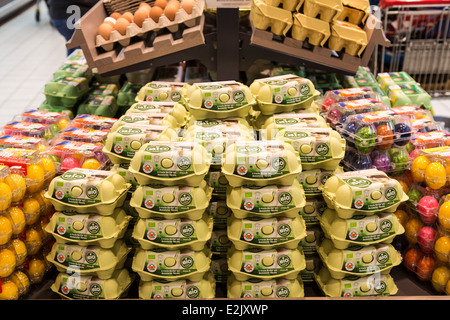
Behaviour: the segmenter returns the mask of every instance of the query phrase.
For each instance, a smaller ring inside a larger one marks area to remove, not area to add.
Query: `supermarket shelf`
[[[398,292],[395,296],[385,297],[376,297],[376,299],[394,299],[411,298],[426,297],[427,299],[440,300],[448,300],[450,297],[446,295],[439,295],[432,287],[430,282],[423,282],[401,265],[392,269],[391,274],[398,288]],[[47,274],[43,281],[38,285],[32,288],[31,292],[25,297],[23,299],[28,300],[51,299],[62,299],[59,295],[53,292],[50,288],[56,278],[57,272],[54,270]],[[312,282],[305,282],[304,287],[305,299],[316,299],[314,300],[329,299],[324,297],[316,283]],[[131,287],[126,298],[127,299],[138,299],[138,285],[139,279],[138,277]],[[216,287],[216,298],[226,298],[226,284],[218,284]]]

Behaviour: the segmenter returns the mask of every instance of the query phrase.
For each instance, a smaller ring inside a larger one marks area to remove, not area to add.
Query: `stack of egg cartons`
[[[1,198],[0,204],[1,212],[0,216],[1,226],[0,265],[2,288],[1,299],[17,299],[27,294],[31,285],[41,283],[47,272],[51,269],[51,265],[45,261],[45,254],[49,251],[52,244],[51,237],[46,231],[46,226],[54,211],[52,206],[43,196],[44,191],[55,174],[55,166],[51,159],[34,149],[23,149],[7,147],[0,151],[1,167],[0,166],[1,178],[0,188]]]
[[[306,258],[306,268],[300,272],[303,281],[313,281],[314,270],[318,267],[319,261],[316,250],[316,243],[321,239],[321,231],[318,227],[319,222],[317,218],[323,211],[326,205],[318,187],[324,183],[329,175],[336,170],[342,170],[338,165],[344,154],[342,142],[339,136],[335,131],[330,129],[324,119],[318,113],[315,101],[318,95],[312,82],[308,79],[289,74],[255,80],[250,87],[258,102],[257,109],[253,123],[255,129],[259,131],[261,140],[268,141],[282,140],[292,146],[298,154],[302,165],[302,170],[297,176],[297,180],[305,196],[305,204],[300,209],[299,213],[306,226],[306,237],[300,243]]]
[[[52,180],[46,193],[45,197],[51,201],[56,211],[46,228],[53,236],[56,241],[46,258],[60,271],[50,289],[64,298],[71,299],[116,299],[126,295],[133,278],[125,267],[125,262],[130,249],[123,240],[130,218],[122,208],[123,203],[130,185],[118,174],[112,171],[74,168],[66,171]]]
[[[316,280],[325,295],[333,297],[375,296],[380,295],[393,295],[397,292],[397,288],[390,274],[391,269],[401,263],[401,255],[392,244],[393,239],[405,231],[394,213],[400,205],[408,199],[400,183],[383,172],[376,169],[342,172],[333,174],[322,187],[323,195],[328,207],[320,218],[320,224],[324,233],[325,237],[318,249],[319,254],[324,266],[316,275]]]
[[[211,251],[211,270],[217,283],[223,287],[227,283],[229,276],[227,254],[231,246],[231,242],[228,236],[227,227],[231,212],[227,202],[227,189],[229,184],[221,169],[223,164],[223,155],[227,147],[236,140],[249,141],[255,140],[254,133],[247,119],[254,99],[246,86],[235,81],[218,81],[214,82],[198,82],[185,85],[183,92],[183,101],[191,116],[186,126],[182,136],[183,141],[189,141],[203,146],[211,158],[211,166],[206,178],[207,183],[212,191],[212,197],[207,211],[213,219],[213,231],[208,245]]]
[[[139,91],[136,103],[131,106],[119,121],[129,121],[128,119],[140,119],[141,124],[147,126],[149,130],[142,143],[133,155],[128,170],[135,180],[137,184],[130,200],[130,206],[139,214],[131,236],[139,244],[133,257],[132,268],[140,277],[139,290],[139,298],[144,299],[199,298],[213,298],[215,294],[215,281],[210,271],[210,255],[206,245],[212,234],[212,218],[206,213],[212,191],[205,181],[205,177],[209,170],[210,161],[205,149],[200,145],[179,140],[179,131],[185,124],[188,115],[184,106],[175,101],[179,96],[179,86],[163,83],[149,82]],[[160,134],[149,132],[164,127]]]

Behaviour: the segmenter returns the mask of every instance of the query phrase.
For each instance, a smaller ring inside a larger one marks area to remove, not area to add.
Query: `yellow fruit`
[[[27,167],[27,173],[26,177],[28,180],[27,186],[27,190],[31,193],[37,192],[41,190],[43,186],[44,182],[45,174],[43,167],[37,164],[32,164]]]
[[[44,276],[45,272],[45,265],[43,261],[39,259],[35,258],[30,260],[29,265],[28,273],[30,278],[30,283],[35,284],[41,282]]]
[[[436,291],[441,292],[445,292],[446,285],[448,281],[450,278],[450,271],[447,267],[441,266],[439,267],[438,267],[433,271],[431,280],[432,284]]]
[[[9,277],[7,276],[11,275],[14,270],[16,266],[16,259],[15,252],[7,248],[0,250],[0,278]]]
[[[12,231],[14,235],[17,235],[21,233],[24,229],[26,225],[26,221],[25,216],[23,212],[19,207],[15,206],[8,208],[8,212],[12,222]]]
[[[26,191],[26,184],[25,179],[22,175],[15,173],[13,173],[6,177],[4,182],[9,186],[12,192],[12,201],[15,202],[22,200],[25,195]]]
[[[425,179],[425,172],[426,168],[430,162],[428,158],[420,155],[416,157],[411,165],[411,170],[413,178],[416,182],[423,182]]]
[[[69,122],[66,119],[62,118],[59,120],[58,120],[57,124],[60,129],[62,130],[68,127],[69,126]]]
[[[40,233],[36,230],[32,228],[31,228],[26,231],[26,236],[25,241],[28,253],[28,254],[33,255],[37,253],[39,253],[38,252],[42,246],[42,237]]]
[[[18,265],[22,265],[25,261],[28,253],[26,245],[23,241],[17,238],[11,241],[14,248],[16,255],[16,264]]]
[[[3,281],[1,282],[0,295],[0,300],[17,300],[19,296],[19,292],[18,288],[14,282],[12,281]]]
[[[404,193],[408,193],[409,189],[409,188],[408,184],[404,181],[399,181],[400,185],[401,185],[404,192]]]
[[[13,231],[13,227],[11,221],[11,220],[4,216],[0,216],[0,245],[3,245],[7,243],[11,239]]]
[[[51,159],[47,157],[44,157],[40,159],[40,163],[42,166],[46,174],[46,179],[50,179],[51,180],[55,176],[56,172],[55,164],[54,163]]]
[[[90,169],[99,170],[101,169],[101,164],[95,159],[91,158],[84,161],[82,165],[82,168],[86,169]]]
[[[425,172],[425,181],[427,185],[431,188],[436,190],[441,188],[441,187],[445,186],[447,180],[447,176],[446,169],[440,162],[432,162],[426,167]]]
[[[4,182],[0,182],[0,211],[6,210],[11,204],[12,200],[12,191],[8,184],[7,184]]]
[[[403,227],[405,226],[407,221],[409,220],[409,216],[407,212],[401,209],[399,209],[395,211],[395,215]]]
[[[45,197],[45,190],[41,190],[40,193],[41,198],[45,206],[53,207],[52,206],[52,204],[50,200]]]
[[[445,236],[441,236],[436,240],[435,244],[434,249],[437,259],[443,262],[447,262],[449,260],[450,248],[450,237]]]
[[[23,296],[24,295],[28,292],[30,285],[30,281],[27,275],[23,272],[19,270],[16,270],[11,276],[11,281],[17,286],[19,294],[19,296]]]
[[[446,201],[444,202],[443,202],[439,209],[438,214],[438,219],[441,226],[445,229],[450,230],[450,201]]]
[[[32,197],[28,197],[24,199],[23,204],[23,211],[25,215],[27,225],[31,225],[37,222],[39,218],[40,214],[40,205],[38,201]]]

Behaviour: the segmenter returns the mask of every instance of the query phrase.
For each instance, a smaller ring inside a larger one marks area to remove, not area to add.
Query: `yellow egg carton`
[[[304,286],[301,279],[287,279],[281,278],[266,280],[261,279],[242,281],[236,280],[234,276],[229,276],[227,283],[227,297],[233,299],[247,298],[254,299],[264,298],[271,299],[296,298],[304,298]]]
[[[369,215],[382,212],[395,212],[399,205],[409,199],[401,185],[396,179],[390,178],[385,172],[375,169],[366,169],[366,170],[343,172],[338,172],[329,177],[325,183],[321,188],[328,207],[334,209],[341,218],[345,219],[350,218],[355,215]]]
[[[131,185],[125,182],[122,176],[113,171],[84,169],[80,168],[74,168],[53,179],[48,188],[45,194],[45,198],[49,199],[57,211],[65,211],[83,213],[97,213],[101,215],[110,215],[114,209],[123,205],[129,189]]]
[[[338,298],[339,297],[349,298],[356,297],[392,296],[396,294],[399,291],[390,273],[385,275],[380,273],[368,276],[357,278],[352,277],[341,279],[334,279],[326,268],[327,267],[322,267],[315,277],[316,282],[323,293],[328,297]]]
[[[315,46],[319,46],[324,47],[331,34],[330,28],[330,24],[327,22],[319,19],[313,18],[301,13],[293,14],[293,24],[291,32],[292,38],[300,41],[304,41],[307,39],[308,43]]]
[[[171,115],[167,113],[160,112],[156,112],[152,113],[149,112],[145,113],[128,113],[121,116],[116,123],[112,126],[111,131],[115,131],[121,126],[128,124],[145,124],[156,125],[167,126],[174,129],[180,128],[176,119]]]
[[[61,272],[57,275],[55,281],[50,288],[54,292],[62,298],[70,300],[109,300],[122,298],[126,295],[135,277],[134,275],[130,274],[128,270],[124,268],[125,269],[115,270],[110,279],[102,279],[95,276],[88,276],[72,275]]]
[[[189,14],[182,8],[176,12],[173,22],[164,14],[160,15],[158,22],[156,22],[150,17],[146,19],[142,22],[142,27],[140,27],[135,23],[133,22],[126,28],[124,36],[119,31],[115,30],[112,31],[108,40],[104,39],[101,35],[97,34],[95,40],[95,44],[97,48],[100,47],[106,51],[110,51],[114,49],[116,43],[117,43],[124,47],[130,45],[132,39],[137,37],[143,39],[147,37],[149,32],[158,31],[164,29],[166,29],[173,33],[178,31],[181,25],[188,27],[192,27],[198,24],[198,19],[202,16],[205,4],[205,1],[201,0],[195,0],[195,4],[192,8],[192,12]]]
[[[335,173],[343,172],[343,168],[339,166],[334,170],[314,169],[307,170],[303,170],[297,177],[297,179],[300,183],[303,188],[305,196],[309,197],[312,196],[318,196],[322,195],[322,191],[320,188],[326,181],[329,177]]]
[[[318,272],[322,265],[322,263],[318,255],[316,254],[312,254],[308,255],[305,255],[306,263],[306,268],[300,271],[298,278],[299,279],[304,283],[310,283],[315,281],[315,274]]]
[[[269,6],[276,7],[280,7],[284,9],[284,10],[291,11],[291,12],[295,11],[298,5],[301,0],[265,0],[264,2]]]
[[[313,18],[320,18],[322,21],[330,23],[336,20],[340,15],[343,10],[342,0],[301,0],[298,5],[296,9],[297,12],[303,12],[307,16]]]
[[[317,251],[321,259],[334,279],[342,279],[351,276],[362,277],[378,273],[385,275],[390,273],[392,269],[397,266],[402,262],[402,258],[399,252],[390,244],[378,244],[361,247],[362,246],[352,246],[346,249],[336,249],[330,239],[324,239],[318,248]]]
[[[131,161],[129,170],[134,176],[138,183],[142,185],[153,184],[198,186],[204,179],[209,170],[211,162],[211,156],[203,146],[197,143],[191,142],[154,141],[145,144],[136,152]]]
[[[289,144],[274,140],[272,141],[237,141],[226,148],[223,156],[222,165],[222,171],[232,187],[238,187],[244,185],[262,186],[275,184],[288,185],[292,185],[296,177],[302,170],[302,164],[295,149]]]
[[[138,186],[131,196],[130,203],[131,207],[135,208],[141,218],[159,217],[170,218],[188,218],[194,220],[201,219],[205,210],[207,209],[212,195],[212,189],[206,184],[205,180],[197,187],[184,186],[144,185]]]
[[[173,250],[159,249],[149,250],[145,250],[141,248],[137,248],[132,263],[132,270],[138,274],[142,281],[151,281],[156,280],[175,281],[182,280],[199,281],[203,279],[205,275],[209,270],[211,261],[210,254],[207,250],[199,251],[194,251],[189,249]]]
[[[187,83],[181,82],[150,81],[143,86],[138,92],[135,98],[136,102],[169,102],[182,103],[182,95],[183,89],[186,84]]]
[[[197,281],[185,280],[166,281],[162,280],[140,281],[138,290],[140,299],[148,300],[149,299],[210,299],[215,298],[216,282],[214,276],[211,272],[207,272],[203,278]]]
[[[349,219],[341,219],[333,209],[326,209],[322,215],[318,219],[326,238],[330,239],[333,243],[336,249],[346,249],[353,245],[366,246],[382,243],[383,244],[390,244],[396,236],[403,234],[406,231],[397,218],[394,213],[388,213],[376,214],[369,216],[363,216],[359,215]]]
[[[249,87],[257,102],[254,109],[261,112],[264,115],[272,115],[276,113],[289,112],[300,109],[306,109],[311,108],[314,101],[320,94],[320,92],[316,90],[313,83],[308,79],[290,74],[282,75],[258,79],[254,80]]]
[[[303,189],[297,180],[294,180],[291,185],[284,185],[250,186],[246,185],[237,187],[229,187],[227,190],[226,202],[228,207],[232,210],[235,217],[239,219],[264,217],[265,218],[283,216],[291,218],[295,218],[300,210],[304,207],[306,203]]]
[[[322,229],[318,226],[308,226],[306,232],[306,237],[302,238],[299,245],[306,256],[314,255],[317,254],[317,246],[320,242],[323,237],[323,233]]]
[[[319,223],[318,217],[326,210],[327,206],[325,201],[321,195],[316,196],[310,196],[306,197],[305,205],[299,212],[300,216],[302,216],[305,222],[308,227],[318,225]]]
[[[300,109],[294,110],[290,112],[283,112],[275,114],[272,113],[268,114],[264,114],[260,111],[255,111],[249,120],[252,126],[257,130],[259,130],[265,126],[273,124],[276,117],[275,116],[283,118],[291,115],[295,118],[297,118],[297,114],[314,114],[321,117],[317,109],[317,105],[314,101],[310,107],[304,109]],[[286,124],[280,123],[284,126]],[[302,115],[298,116],[302,118]],[[289,120],[288,124],[292,120]],[[315,122],[312,122],[313,126]],[[321,120],[318,121],[321,122]]]
[[[126,110],[125,115],[129,113],[154,113],[158,112],[167,113],[176,119],[178,127],[183,127],[186,123],[190,116],[185,107],[181,104],[177,102],[148,101],[140,101],[130,105],[132,106]]]
[[[357,25],[364,24],[370,14],[370,2],[367,0],[342,0],[343,9],[341,13],[338,18],[338,20],[344,21],[346,20],[351,23]]]
[[[176,130],[168,126],[163,125],[141,124],[124,124],[108,134],[103,151],[110,159],[113,164],[118,164],[131,161],[136,152],[146,143],[152,141],[178,141],[178,134]]]
[[[279,36],[285,36],[291,28],[293,24],[292,14],[291,11],[281,8],[275,7],[261,0],[252,0],[251,4],[250,15],[250,19],[253,25],[257,29],[264,30],[268,30],[269,28],[272,33]]]
[[[335,51],[339,52],[343,50],[348,54],[354,56],[361,56],[368,43],[367,33],[357,25],[342,21],[334,21],[331,26],[331,34],[328,43],[328,48]]]
[[[209,214],[213,217],[214,228],[217,229],[226,229],[227,227],[227,220],[231,217],[233,213],[231,209],[228,207],[225,199],[222,199],[212,198],[210,202],[206,212]]]
[[[217,255],[212,255],[210,269],[213,274],[217,284],[218,283],[223,284],[227,282],[228,278],[232,275],[228,268],[227,262],[226,255],[220,255],[215,254]]]
[[[281,113],[268,117],[264,123],[259,130],[261,140],[272,140],[277,138],[277,135],[280,130],[289,128],[292,126],[296,128],[302,127],[311,128],[328,128],[329,126],[325,119],[320,115],[316,113]]]
[[[52,235],[55,239],[57,243],[76,243],[83,246],[95,245],[105,249],[109,249],[113,247],[116,241],[122,239],[124,235],[131,219],[122,208],[117,208],[109,215],[89,214],[85,214],[61,212],[57,212],[53,214],[49,222],[45,228],[45,231]]]
[[[330,128],[312,128],[291,126],[287,128],[280,130],[277,135],[278,139],[291,146],[298,153],[304,170],[317,169],[333,170],[337,168],[340,162],[344,158],[345,152],[346,140],[342,138],[338,132]]]
[[[296,279],[299,272],[305,268],[305,257],[302,251],[298,249],[293,249],[279,248],[263,250],[263,249],[236,250],[233,246],[227,253],[228,267],[238,281],[244,281],[256,279],[269,280],[277,278],[282,278],[290,280]]]
[[[215,255],[221,255],[226,254],[231,247],[232,243],[228,237],[227,230],[225,229],[217,229],[217,228],[213,230],[211,237],[207,244],[207,246],[212,254]]]
[[[122,176],[126,182],[127,183],[131,185],[131,186],[128,190],[129,193],[134,192],[134,191],[138,185],[138,183],[133,174],[129,170],[130,163],[122,163],[120,164],[116,164],[112,166],[110,170],[115,172]]]
[[[264,218],[254,218],[238,219],[232,216],[228,222],[228,226],[227,230],[229,239],[237,250],[246,250],[250,248],[270,249],[280,247],[291,249],[296,249],[299,245],[300,241],[306,236],[306,226],[302,217],[298,215],[293,218],[284,217]]]
[[[224,174],[219,170],[214,170],[212,169],[206,174],[205,179],[209,187],[213,189],[212,193],[212,197],[216,199],[225,199],[226,197],[227,188],[229,185],[228,181]]]
[[[211,238],[213,227],[213,220],[211,216],[204,214],[200,220],[194,220],[183,218],[172,219],[154,218],[138,219],[134,226],[132,236],[140,245],[142,249],[149,250],[157,248],[174,249],[183,249],[187,248],[196,251],[202,250],[205,246],[206,242]]]
[[[115,243],[113,248],[109,249],[104,249],[98,246],[82,246],[75,244],[67,244],[55,243],[46,257],[46,259],[54,265],[58,271],[69,274],[75,272],[81,276],[95,276],[103,280],[111,278],[116,270],[123,268],[128,254],[131,250],[122,239]]]
[[[208,129],[229,130],[227,129],[236,130],[252,130],[253,128],[250,123],[249,116],[245,117],[229,117],[222,119],[214,119],[210,118],[201,120],[196,119],[195,117],[191,117],[187,123],[184,129],[188,131],[185,135],[190,135],[197,130]]]
[[[252,94],[247,86],[237,81],[217,81],[213,82],[199,82],[192,85],[186,84],[183,90],[183,99],[185,107],[194,118],[198,120],[211,119],[222,119],[232,117],[246,117],[253,106],[256,102]]]

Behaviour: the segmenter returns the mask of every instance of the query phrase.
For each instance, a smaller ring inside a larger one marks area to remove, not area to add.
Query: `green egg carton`
[[[319,91],[315,90],[314,85],[311,80],[297,76],[290,74],[292,75],[283,75],[259,79],[253,81],[249,88],[256,100],[255,110],[260,111],[265,115],[271,115],[276,113],[289,112],[299,109],[309,108],[316,97],[320,95]]]
[[[153,185],[139,185],[134,192],[130,201],[130,205],[135,208],[141,218],[159,217],[170,218],[186,218],[194,220],[200,219],[208,207],[212,194],[212,189],[204,181],[197,187],[183,186],[173,185],[175,186]]]
[[[194,220],[183,218],[172,219],[158,218],[147,218],[145,219],[139,218],[134,226],[132,236],[140,245],[143,250],[150,250],[155,248],[176,249],[183,249],[187,248],[196,251],[202,250],[205,246],[206,242],[210,240],[213,229],[213,220],[211,216],[203,214],[202,219]]]
[[[212,273],[208,271],[203,278],[198,281],[193,281],[184,279],[182,280],[170,281],[162,280],[140,281],[138,290],[140,299],[148,300],[149,299],[211,299],[216,297],[216,281]]]
[[[405,230],[398,220],[394,213],[375,214],[370,216],[359,215],[348,219],[343,219],[339,217],[333,209],[326,209],[322,215],[318,218],[323,231],[326,238],[330,239],[337,249],[346,249],[353,245],[366,246],[382,243],[385,244],[390,244],[396,236],[403,234]]]
[[[111,95],[98,95],[90,94],[87,98],[80,103],[77,110],[77,115],[88,114],[107,117],[114,117],[118,111],[118,107],[115,96]]]
[[[338,298],[342,297],[346,298],[361,297],[388,296],[393,296],[398,292],[398,288],[395,283],[394,280],[390,274],[376,274],[364,277],[350,277],[342,279],[334,279],[326,267],[322,267],[315,276],[316,282],[321,290],[327,297]]]
[[[60,272],[56,277],[55,281],[50,288],[54,292],[64,299],[73,300],[111,300],[126,297],[130,287],[135,278],[135,275],[129,273],[128,269],[124,268],[115,271],[109,279],[102,279],[95,276],[77,276],[75,283],[74,282],[74,276],[63,272]]]
[[[124,114],[133,113],[154,113],[158,112],[167,113],[174,117],[177,121],[178,126],[181,127],[185,126],[186,122],[191,117],[185,107],[181,104],[176,102],[167,102],[145,101],[140,101],[133,104]]]
[[[44,90],[44,94],[48,103],[53,106],[58,106],[66,108],[73,108],[88,94],[89,90],[88,78],[80,77],[60,76],[46,83]]]
[[[296,179],[291,185],[284,185],[250,186],[246,185],[237,187],[229,187],[227,190],[227,195],[226,199],[227,205],[233,212],[234,216],[239,219],[244,219],[250,217],[263,218],[282,216],[293,218],[297,216],[299,211],[306,205],[305,197],[303,189]]]
[[[135,103],[136,98],[138,93],[142,87],[144,85],[137,83],[132,83],[128,81],[127,80],[119,91],[117,95],[117,105],[121,108],[128,108]]]
[[[344,157],[345,153],[346,140],[342,138],[338,132],[330,128],[314,128],[291,126],[287,128],[280,130],[277,135],[278,139],[291,146],[299,154],[303,170],[318,169],[332,170],[336,169]]]
[[[282,278],[277,279],[265,280],[257,279],[249,281],[242,281],[236,280],[234,276],[229,276],[227,283],[227,297],[233,299],[249,298],[257,299],[262,298],[271,299],[294,298],[300,298],[304,297],[304,287],[302,279],[296,279],[290,280]]]
[[[275,184],[286,185],[291,185],[297,176],[302,170],[302,164],[298,154],[290,144],[279,141],[274,140],[270,141],[237,141],[226,148],[222,162],[222,171],[232,187],[238,187],[244,185],[262,186]]]
[[[182,92],[184,105],[193,117],[198,120],[211,119],[221,119],[233,117],[240,117],[245,118],[256,102],[248,87],[241,83],[234,81],[216,81],[218,82],[195,83],[191,85],[186,84]]]
[[[53,235],[57,243],[76,243],[83,246],[96,245],[108,249],[113,247],[116,241],[122,239],[131,219],[122,208],[116,208],[111,215],[86,214],[63,212],[56,212],[51,218],[45,229],[48,233]]]
[[[152,141],[174,141],[178,140],[178,133],[173,129],[167,126],[144,124],[137,124],[129,123],[118,127],[115,131],[110,131],[107,137],[103,151],[110,159],[113,164],[130,163],[135,154],[145,143]]]
[[[143,145],[135,154],[131,161],[129,169],[139,184],[144,185],[152,184],[179,185],[198,186],[203,182],[206,175],[209,171],[211,160],[211,156],[201,144],[189,142],[157,141],[153,141]]]
[[[342,219],[350,218],[354,215],[369,215],[381,212],[395,212],[399,205],[409,199],[401,185],[396,179],[390,178],[385,172],[375,169],[367,169],[365,170],[336,173],[329,177],[323,186],[321,186],[324,198],[329,208],[335,209],[337,213]]]
[[[264,250],[259,249],[238,250],[232,246],[228,252],[228,267],[238,281],[244,281],[258,279],[268,280],[278,278],[293,280],[297,278],[299,272],[304,269],[306,265],[305,261],[305,257],[302,251],[298,249],[277,248]]]
[[[188,249],[177,249],[171,250],[161,249],[145,250],[141,248],[137,248],[132,261],[132,270],[138,274],[142,281],[164,280],[169,281],[187,280],[194,281],[200,281],[209,270],[211,258],[210,254],[207,250],[199,251],[195,251]]]
[[[95,95],[108,96],[112,96],[116,97],[119,91],[119,87],[116,83],[112,83],[95,81],[91,84],[90,94]]]
[[[390,244],[378,244],[366,246],[352,246],[346,249],[336,249],[330,239],[324,239],[317,249],[318,254],[334,279],[343,279],[350,276],[363,277],[377,273],[385,275],[390,273],[392,269],[397,266],[402,262],[402,258],[399,252]]]
[[[300,241],[306,236],[306,225],[301,217],[298,215],[293,218],[284,217],[264,218],[254,218],[238,219],[233,216],[229,221],[227,230],[229,239],[237,250],[246,250],[250,248],[270,249],[280,247],[291,249],[296,249],[299,245]]]
[[[90,82],[93,76],[92,72],[88,65],[86,64],[82,64],[75,62],[66,62],[58,68],[53,74],[53,78],[64,77],[68,76],[71,77],[77,78],[81,77],[86,78],[88,82]]]
[[[98,246],[81,246],[77,244],[67,244],[55,243],[46,257],[47,260],[54,265],[58,271],[70,274],[75,272],[81,276],[95,276],[103,280],[111,278],[116,270],[123,268],[128,254],[131,250],[123,240],[118,240],[112,249],[104,249]]]
[[[130,184],[126,183],[122,176],[113,171],[84,169],[80,168],[75,168],[67,171],[60,176],[58,176],[52,180],[44,196],[50,200],[57,211],[64,211],[84,213],[97,213],[103,215],[110,215],[115,208],[123,206]]]

